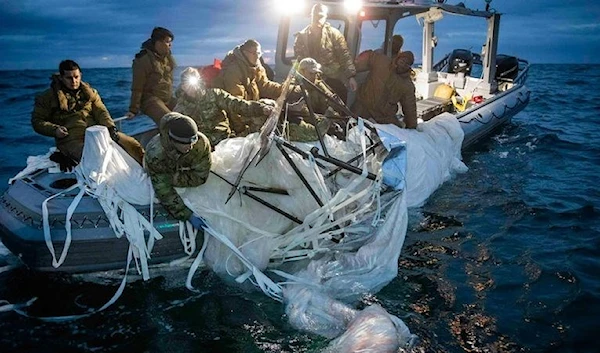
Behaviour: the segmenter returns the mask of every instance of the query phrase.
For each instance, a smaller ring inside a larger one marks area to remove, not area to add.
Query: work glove
[[[118,130],[116,127],[109,127],[108,129],[111,139],[116,143],[118,143],[120,138],[119,139]]]
[[[199,230],[202,230],[205,226],[206,228],[206,224],[202,218],[195,216],[197,215],[192,214],[188,220],[192,225],[195,228]]]
[[[66,155],[59,151],[55,151],[49,158],[50,160],[55,162],[59,164],[60,170],[63,172],[71,172],[73,168],[79,164],[79,162],[72,158]]]

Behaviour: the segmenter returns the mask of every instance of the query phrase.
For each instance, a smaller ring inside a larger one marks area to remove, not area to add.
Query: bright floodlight
[[[363,4],[362,0],[345,0],[344,2],[344,6],[347,12],[353,14],[357,13],[361,9]]]
[[[287,16],[297,14],[302,12],[306,8],[306,4],[304,0],[274,0],[274,6],[277,12],[283,15]]]

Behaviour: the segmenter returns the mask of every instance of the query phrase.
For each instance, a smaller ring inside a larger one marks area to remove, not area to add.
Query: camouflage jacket
[[[58,75],[53,75],[51,88],[36,97],[33,111],[31,117],[31,123],[33,128],[37,133],[55,138],[57,146],[60,150],[62,145],[66,145],[74,141],[83,141],[86,128],[93,125],[103,125],[109,128],[116,127],[98,92],[85,82],[81,82],[80,89],[75,92],[68,91],[59,80]],[[55,137],[55,131],[61,125],[68,129],[69,135],[60,139]]]
[[[136,55],[132,65],[133,75],[129,111],[135,113],[139,113],[142,101],[152,96],[159,98],[163,102],[167,103],[172,99],[173,89],[173,71],[176,66],[175,60],[171,54],[162,57],[152,50],[151,41],[147,41],[142,44],[142,50]]]
[[[176,91],[177,101],[174,111],[191,117],[196,123],[200,132],[206,135],[214,148],[221,141],[235,135],[231,127],[229,117],[235,118],[236,115],[247,116],[256,116],[263,115],[263,104],[255,101],[248,101],[234,96],[221,89],[206,89],[204,94],[199,92],[195,97],[191,97],[180,89]]]
[[[320,114],[324,114],[330,106],[330,101],[314,88],[312,86],[306,85],[306,91],[311,104],[311,106],[314,112]],[[289,103],[293,103],[304,98],[302,93],[300,84],[296,83],[290,93],[287,102]],[[330,96],[335,95],[332,91],[322,79],[318,78],[314,81],[314,85]],[[303,117],[309,117],[309,112],[308,107],[304,104],[300,111],[300,115]]]
[[[160,123],[160,134],[151,139],[147,145],[144,164],[150,177],[157,197],[170,214],[176,219],[184,221],[190,218],[192,211],[186,206],[174,187],[195,187],[203,184],[207,180],[211,166],[211,147],[207,137],[200,133],[199,139],[190,152],[183,154],[177,151],[168,136],[168,123],[178,117],[164,117]]]
[[[356,76],[356,71],[353,58],[349,51],[345,38],[340,31],[332,27],[328,22],[321,29],[320,43],[311,43],[314,33],[312,33],[313,28],[311,24],[296,34],[294,45],[294,52],[297,60],[299,61],[304,58],[311,57],[321,64],[323,73],[327,77],[337,79],[345,82],[350,78]],[[310,48],[318,48],[316,50]]]
[[[287,116],[289,120],[289,140],[294,141],[306,142],[313,141],[317,141],[318,137],[315,126],[319,126],[319,131],[322,135],[326,134],[330,125],[330,119],[341,116],[330,107],[328,99],[311,86],[306,87],[306,93],[313,110],[314,116],[311,115],[302,93],[302,90],[297,77],[286,102],[289,106],[289,112]],[[319,78],[313,83],[323,91],[331,96],[333,94],[327,85]]]

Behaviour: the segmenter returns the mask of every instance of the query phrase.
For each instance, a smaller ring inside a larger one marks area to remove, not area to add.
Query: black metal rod
[[[289,195],[288,191],[287,190],[275,188],[268,188],[249,186],[245,186],[246,190],[251,191],[263,192],[284,195]]]
[[[300,219],[284,211],[277,207],[262,199],[250,192],[249,192],[247,187],[234,188],[244,195],[258,202],[263,205],[280,214],[296,223],[300,224],[304,223]],[[212,171],[210,172],[215,175],[228,184],[235,187],[233,183],[230,182],[222,176]],[[286,196],[288,191],[283,190]]]
[[[233,195],[238,188],[241,182],[243,175],[249,167],[250,165],[258,155],[258,152],[251,157],[249,153],[244,162],[244,165],[242,169],[238,175],[235,182],[231,185],[233,186],[225,202],[226,203],[230,200]],[[226,179],[221,178],[224,180]]]
[[[305,77],[296,73],[301,78],[301,82],[304,83],[310,87],[314,88],[317,92],[327,99],[333,107],[333,109],[346,115],[351,117],[358,118],[358,116],[351,111],[345,104],[339,96],[337,96],[331,88],[323,81],[323,83],[332,93],[331,95],[323,90]]]
[[[299,224],[303,223],[301,220],[277,207],[262,199],[250,192],[246,190],[246,187],[241,187],[240,192],[245,195],[265,206],[274,211],[295,222]]]
[[[276,141],[276,143],[280,144],[289,149],[301,155],[304,159],[308,159],[310,156],[310,154],[306,152],[294,145],[279,137],[275,137]],[[326,168],[323,164],[318,162],[319,161],[315,161],[318,166],[322,169],[326,169]]]
[[[366,149],[366,153],[367,155],[371,153],[376,147],[382,144],[381,141],[378,142],[370,146]],[[335,169],[331,171],[326,175],[323,177],[326,179],[332,176],[344,168],[340,167],[336,167]],[[361,153],[346,162],[348,164],[352,163],[362,158],[363,154]]]
[[[357,167],[341,161],[337,159],[324,156],[318,153],[318,148],[314,147],[311,149],[311,153],[315,158],[323,160],[330,163],[354,173],[358,175],[362,175],[362,170]],[[376,175],[370,172],[367,173],[367,178],[372,180],[376,180]]]
[[[318,121],[317,119],[311,103],[310,97],[309,97],[305,83],[310,81],[306,80],[301,80],[301,91],[304,98],[306,102],[310,117],[313,120],[315,124],[313,125],[318,136],[318,139],[320,143],[325,155],[329,157],[330,156],[323,140],[323,137],[320,130],[318,126]]]
[[[280,140],[275,140],[277,147],[291,166],[297,175],[305,186],[309,191],[313,197],[320,207],[324,205],[312,187],[308,182],[301,172],[290,157],[286,150],[285,151],[280,143],[279,144]]]

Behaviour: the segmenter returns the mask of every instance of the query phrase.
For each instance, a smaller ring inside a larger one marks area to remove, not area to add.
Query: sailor
[[[198,131],[196,124],[192,118],[176,112],[172,112],[167,114],[161,119],[159,127],[160,134],[152,138],[148,143],[145,158],[145,167],[151,179],[157,197],[168,212],[176,219],[182,221],[190,221],[194,227],[198,228],[202,227],[202,221],[185,204],[174,188],[179,187],[196,187],[206,183],[211,167],[211,147],[208,138]]]
[[[167,29],[162,27],[155,27],[152,32],[150,39],[146,40],[141,46],[141,50],[136,55],[132,66],[133,74],[129,110],[126,114],[130,119],[141,113],[148,115],[159,125],[160,119],[167,113],[171,112],[176,102],[173,96],[173,70],[177,66],[171,52],[172,43],[174,39],[173,33]]]
[[[345,103],[347,100],[347,90],[345,84],[354,92],[357,88],[357,83],[355,79],[356,71],[352,55],[351,55],[344,37],[341,32],[326,22],[328,13],[328,9],[325,5],[317,3],[312,7],[311,14],[311,24],[296,34],[294,45],[294,50],[296,58],[299,62],[302,58],[311,57],[321,64],[325,81]]]
[[[268,79],[266,72],[260,61],[262,55],[260,43],[253,39],[249,39],[229,52],[221,63],[221,70],[219,74],[212,82],[212,87],[222,89],[235,96],[247,100],[257,101],[265,98],[271,100],[277,99],[282,91],[282,85]],[[264,116],[253,117],[251,118],[238,115],[229,117],[231,125],[238,136],[244,136],[248,134],[259,130],[265,120]]]
[[[57,162],[61,163],[62,170],[67,163],[69,168],[77,164],[81,159],[84,143],[85,131],[87,127],[94,125],[102,125],[108,128],[111,138],[116,142],[137,161],[141,164],[145,152],[137,140],[118,131],[98,92],[87,83],[81,81],[82,75],[79,65],[74,60],[64,60],[59,65],[59,73],[52,75],[52,82],[49,89],[36,97],[31,120],[32,127],[37,133],[55,138],[56,146],[60,153],[54,156]]]
[[[317,132],[314,126],[317,125],[320,133],[323,135],[328,132],[330,125],[330,118],[341,116],[331,108],[326,97],[316,90],[319,90],[331,97],[334,95],[330,88],[321,78],[321,66],[314,58],[304,58],[299,62],[297,72],[297,83],[300,84],[305,80],[314,85],[304,84],[301,86],[306,88],[306,95],[315,116],[311,115],[304,97],[299,88],[293,89],[288,98],[288,107],[290,107],[289,122],[289,140],[305,142],[318,140]]]
[[[356,67],[358,72],[369,71],[367,78],[358,90],[355,102],[352,107],[352,111],[364,118],[382,124],[391,124],[412,129],[417,128],[417,120],[415,87],[411,77],[412,70],[411,66],[414,62],[413,52],[401,50],[404,42],[402,35],[393,35],[392,40],[392,59],[379,51],[368,50],[360,54],[356,60]],[[400,103],[404,117],[402,122],[397,117],[398,103]]]
[[[258,101],[250,101],[236,97],[221,89],[205,87],[203,80],[198,70],[189,66],[181,73],[181,82],[176,92],[177,102],[174,111],[181,113],[190,117],[196,122],[199,130],[207,136],[213,148],[221,141],[227,138],[234,137],[235,135],[230,126],[230,117],[237,117],[238,115],[244,117],[267,116],[273,111],[273,107]]]

